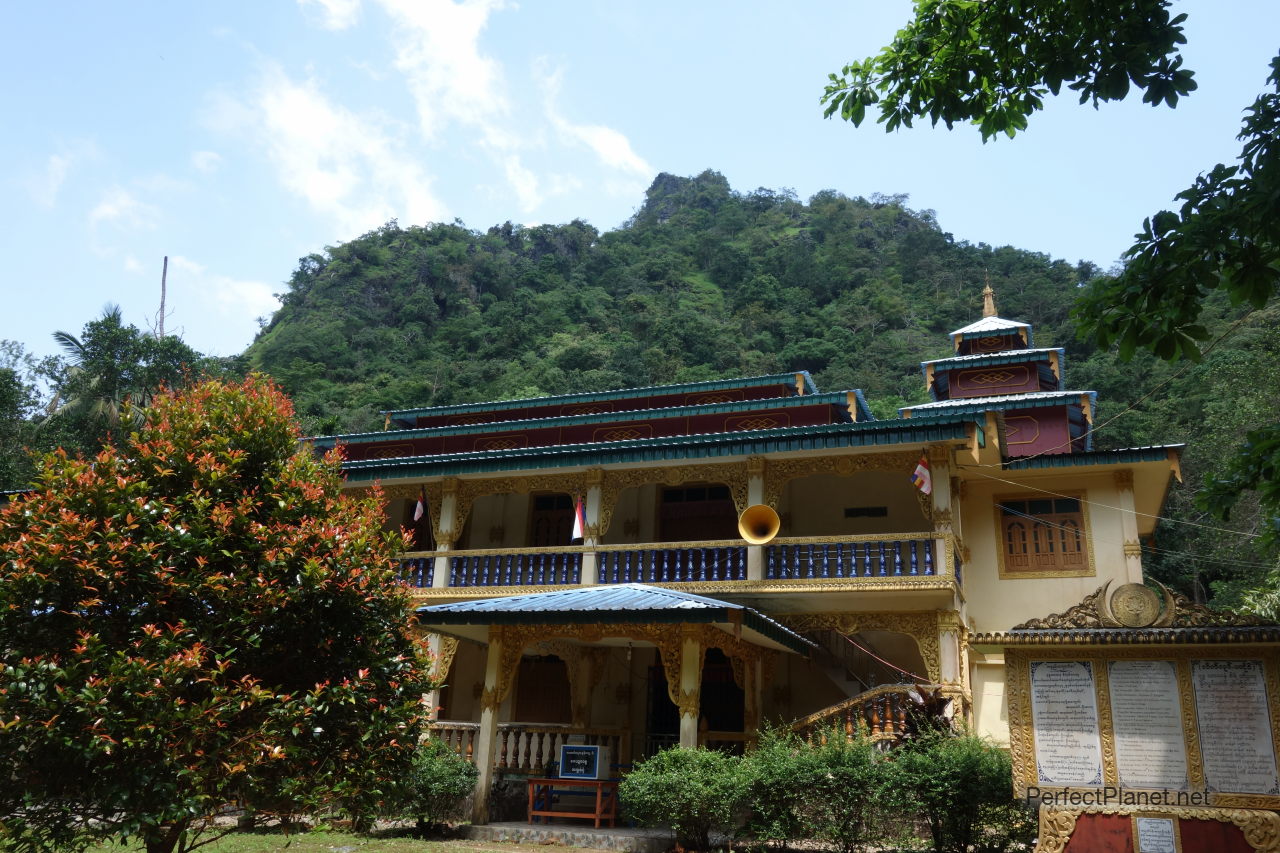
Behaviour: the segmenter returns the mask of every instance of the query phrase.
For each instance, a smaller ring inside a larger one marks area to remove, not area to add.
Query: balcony
[[[400,557],[401,577],[414,589],[442,594],[444,589],[570,586],[625,583],[714,585],[753,581],[780,592],[797,582],[846,581],[852,589],[864,584],[882,587],[900,580],[904,587],[929,579],[959,583],[960,567],[953,537],[936,533],[900,533],[885,537],[864,535],[809,537],[780,537],[763,546],[749,546],[739,540],[574,547],[409,552]]]

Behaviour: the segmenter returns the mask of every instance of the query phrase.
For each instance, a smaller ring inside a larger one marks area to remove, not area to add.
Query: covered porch
[[[490,816],[490,792],[497,772],[542,774],[561,743],[596,743],[608,747],[613,771],[659,746],[677,744],[690,747],[718,739],[745,741],[759,729],[764,685],[770,683],[780,655],[808,655],[813,644],[750,607],[678,591],[635,584],[618,584],[428,606],[418,609],[419,625],[434,635],[443,670],[460,654],[471,658],[469,669],[484,676],[467,692],[465,683],[450,684],[456,696],[448,713],[455,721],[437,723],[437,735],[471,758],[480,770],[472,822],[487,823]]]

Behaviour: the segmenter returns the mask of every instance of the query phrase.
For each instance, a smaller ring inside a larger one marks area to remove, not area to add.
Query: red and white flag
[[[927,455],[922,455],[918,463],[911,476],[912,483],[925,495],[930,495],[932,491],[932,483],[931,472]]]
[[[582,498],[578,497],[576,500],[574,510],[574,521],[571,541],[579,541],[585,538],[584,534],[586,525],[584,504]]]
[[[420,521],[426,512],[426,504],[425,491],[420,489],[420,494],[413,512],[413,520],[416,522]]]

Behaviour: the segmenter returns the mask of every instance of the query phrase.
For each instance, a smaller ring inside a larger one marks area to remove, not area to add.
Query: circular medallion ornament
[[[1159,618],[1161,605],[1159,595],[1150,588],[1138,583],[1129,583],[1117,588],[1112,595],[1110,601],[1110,611],[1114,619],[1125,627],[1136,628],[1150,627]]]

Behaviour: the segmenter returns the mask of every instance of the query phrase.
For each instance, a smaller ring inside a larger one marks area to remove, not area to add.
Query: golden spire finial
[[[997,311],[994,298],[994,292],[990,285],[989,276],[984,271],[985,284],[983,292],[983,317],[992,317],[997,316]]]

